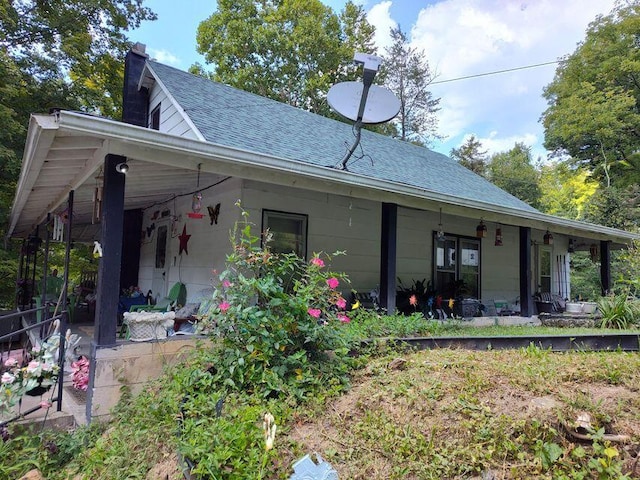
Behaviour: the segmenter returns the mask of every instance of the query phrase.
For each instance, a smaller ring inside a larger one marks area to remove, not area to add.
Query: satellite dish
[[[374,85],[370,85],[361,118],[359,119],[360,108],[363,94],[364,84],[359,82],[350,81],[336,84],[331,87],[327,94],[327,101],[332,108],[341,115],[353,121],[359,121],[364,124],[378,124],[387,122],[397,115],[401,106],[400,102],[394,94],[386,88]]]

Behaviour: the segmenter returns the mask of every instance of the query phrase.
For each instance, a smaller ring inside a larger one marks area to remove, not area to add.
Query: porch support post
[[[601,281],[602,295],[608,294],[611,288],[611,263],[610,246],[611,242],[603,240],[600,243],[600,273]]]
[[[51,215],[52,214],[48,213],[47,218],[45,225],[45,251],[43,261],[43,271],[41,291],[41,306],[45,307],[47,303],[48,278],[49,276],[49,268],[48,264],[49,258],[50,241],[49,226]],[[47,320],[49,316],[49,309],[45,308],[41,313],[41,317],[43,321]]]
[[[519,227],[519,269],[520,291],[521,316],[526,317],[531,317],[533,313],[533,298],[531,286],[531,277],[532,273],[531,260],[531,227]]]
[[[101,235],[101,240],[103,255],[99,263],[97,287],[96,315],[94,341],[98,345],[115,345],[118,316],[118,304],[119,300],[123,229],[124,194],[125,190],[125,175],[116,171],[116,165],[125,162],[127,158],[117,155],[107,154],[104,161],[103,207]]]
[[[65,239],[66,237],[63,281],[61,301],[62,309],[62,316],[60,322],[60,341],[59,350],[61,371],[63,371],[65,354],[67,348],[65,335],[69,324],[69,306],[67,300],[68,277],[70,261],[71,234],[74,220],[73,210],[74,206],[74,190],[70,190],[68,197],[68,218],[66,226]],[[64,375],[60,374],[58,378],[57,411],[62,411],[62,404]],[[49,234],[47,229],[47,256],[48,250]]]
[[[390,315],[395,313],[396,305],[396,264],[397,242],[397,205],[390,203],[382,203],[381,242],[380,286],[380,297],[381,305]]]

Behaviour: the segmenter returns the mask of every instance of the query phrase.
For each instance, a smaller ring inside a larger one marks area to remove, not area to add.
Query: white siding
[[[286,187],[273,186],[252,181],[245,181],[243,191],[244,206],[257,224],[261,225],[263,209],[274,210],[308,215],[308,258],[315,252],[333,253],[337,251],[345,251],[347,255],[335,256],[330,268],[348,273],[353,288],[359,291],[368,291],[376,287],[379,282],[380,223],[380,204],[368,201]]]
[[[235,201],[239,200],[259,232],[262,228],[262,210],[266,209],[308,215],[308,257],[317,252],[345,251],[347,255],[334,257],[331,269],[346,272],[351,280],[351,288],[365,293],[379,285],[381,210],[381,203],[240,179],[232,179],[202,193],[204,219],[192,219],[186,215],[191,209],[191,197],[182,197],[173,202],[145,211],[143,228],[149,227],[154,210],[171,209],[171,215],[177,215],[176,232],[180,235],[185,224],[191,237],[188,243],[188,254],[178,255],[179,243],[177,236],[170,239],[170,256],[167,260],[167,289],[179,280],[187,285],[188,298],[193,299],[200,290],[210,287],[215,276],[213,270],[222,271],[230,248],[229,233],[241,216]],[[439,213],[398,208],[397,275],[407,287],[415,280],[432,280],[433,233],[438,227]],[[496,224],[488,223],[488,236],[481,241],[481,296],[482,300],[504,299],[514,304],[519,294],[519,228],[502,225],[503,247],[494,246]],[[139,278],[140,287],[146,292],[150,288],[155,266],[155,240],[142,245]],[[444,214],[443,219],[444,231],[449,234],[474,237],[478,221]],[[211,225],[205,207],[221,204],[218,224]]]
[[[187,196],[176,199],[175,210],[173,202],[147,210],[144,215],[143,230],[154,222],[151,218],[156,210],[170,209],[172,215],[177,215],[176,229],[177,235],[181,234],[185,225],[190,238],[187,244],[188,254],[184,252],[179,256],[179,239],[175,236],[169,239],[170,244],[166,267],[167,289],[180,280],[187,286],[187,300],[194,299],[199,291],[212,287],[213,270],[223,271],[225,259],[230,247],[229,233],[235,223],[240,217],[238,208],[234,205],[240,197],[240,180],[232,179],[203,192],[202,207],[203,218],[197,219],[189,218],[187,214],[191,211],[191,197]],[[139,284],[144,293],[151,287],[155,266],[155,234],[150,242],[142,244],[139,275]],[[218,202],[221,206],[217,224],[211,224],[207,210],[207,206],[215,207]],[[164,295],[168,292],[160,292]]]
[[[160,103],[160,126],[159,131],[170,134],[198,140],[198,136],[191,126],[186,122],[184,117],[181,113],[180,107],[175,105],[166,94],[162,88],[156,83],[151,89],[149,97],[149,117],[147,123],[149,126],[151,113]]]

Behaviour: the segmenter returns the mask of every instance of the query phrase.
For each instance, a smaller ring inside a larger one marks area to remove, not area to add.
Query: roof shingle
[[[352,126],[263,97],[206,79],[150,60],[150,67],[184,110],[208,142],[290,160],[323,166],[339,168],[342,160],[355,138]],[[422,147],[368,131],[363,129],[360,145],[348,163],[349,171],[362,175],[416,187],[432,192],[529,212],[538,212],[534,208],[467,169],[449,157]]]

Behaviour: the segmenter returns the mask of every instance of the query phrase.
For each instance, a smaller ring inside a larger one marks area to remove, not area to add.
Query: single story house
[[[222,270],[229,250],[229,231],[241,217],[238,199],[258,229],[270,229],[276,236],[275,248],[294,251],[308,258],[315,252],[347,251],[335,259],[331,268],[348,273],[355,291],[378,290],[382,306],[394,310],[399,278],[404,286],[426,279],[445,299],[459,293],[462,286],[466,296],[479,299],[504,299],[517,306],[522,317],[534,314],[533,294],[540,291],[570,297],[569,255],[572,250],[587,249],[600,260],[603,292],[610,288],[609,256],[611,249],[623,247],[639,237],[626,231],[545,215],[445,156],[415,145],[364,130],[359,148],[344,169],[340,163],[353,140],[353,126],[196,76],[149,59],[138,43],[126,57],[123,122],[80,112],[59,111],[31,116],[19,183],[9,221],[8,236],[26,238],[53,217],[64,218],[73,241],[100,242],[103,254],[99,267],[95,342],[99,345],[115,344],[119,289],[134,285],[161,297],[178,281],[185,283],[189,296],[211,285],[215,270]]]

